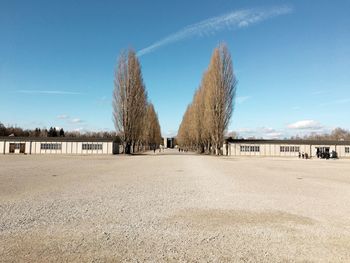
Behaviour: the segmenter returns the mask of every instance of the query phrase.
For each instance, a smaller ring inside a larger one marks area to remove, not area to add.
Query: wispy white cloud
[[[258,127],[256,130],[256,131],[259,136],[260,137],[268,139],[279,139],[283,137],[284,135],[283,131],[277,130],[273,128],[269,127]]]
[[[73,129],[74,132],[85,132],[89,130],[84,129],[86,128],[80,127],[78,128]]]
[[[244,9],[235,11],[219,16],[207,19],[197,23],[188,26],[160,40],[155,42],[149,46],[138,51],[136,55],[141,56],[154,51],[159,48],[163,46],[189,38],[194,36],[198,36],[200,37],[214,34],[225,29],[234,29],[247,27],[249,26],[277,16],[288,14],[292,12],[293,8],[289,6],[274,6],[276,7],[264,8]]]
[[[102,97],[98,98],[97,97],[96,104],[99,105],[111,105],[111,100],[105,96]]]
[[[69,119],[69,116],[65,114],[60,114],[62,115],[58,115],[57,118],[58,119],[62,120],[67,119]]]
[[[328,126],[320,123],[314,120],[301,120],[303,121],[298,121],[281,128],[262,127],[242,128],[237,128],[234,132],[238,134],[238,138],[246,138],[244,139],[253,138],[276,139],[281,139],[295,137],[303,137],[312,134],[326,134],[331,132],[335,127]]]
[[[303,120],[299,121],[292,123],[287,126],[287,128],[291,129],[302,130],[318,130],[323,128],[323,126],[318,122],[314,120]]]
[[[70,122],[76,124],[84,122],[79,118],[72,118],[70,121]]]
[[[57,90],[17,90],[16,93],[33,94],[39,94],[56,95],[80,95],[84,93],[76,92],[67,91]]]
[[[81,119],[76,117],[72,117],[66,114],[61,114],[56,117],[56,119],[64,121],[68,124],[77,124],[84,125],[85,121]]]
[[[238,104],[242,104],[251,98],[251,96],[237,96],[236,99],[236,103]]]
[[[286,137],[284,131],[275,129],[270,127],[257,127],[255,128],[238,128],[236,131],[236,132],[240,138],[257,138],[274,139],[278,139]]]

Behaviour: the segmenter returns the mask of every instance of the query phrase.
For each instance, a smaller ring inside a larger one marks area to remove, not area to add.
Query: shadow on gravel
[[[255,225],[281,225],[285,224],[292,225],[312,225],[316,221],[310,218],[281,211],[265,211],[259,212],[243,210],[230,210],[208,209],[192,209],[188,210],[184,210],[168,219],[171,221],[180,222],[185,222],[195,227],[207,227],[211,228],[222,227],[230,225],[246,225],[250,224]]]

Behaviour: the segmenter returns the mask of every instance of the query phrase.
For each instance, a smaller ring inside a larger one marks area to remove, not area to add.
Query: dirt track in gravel
[[[164,153],[128,156],[0,156],[0,262],[52,262],[63,261],[114,262],[118,261],[175,262],[205,262],[209,261],[232,262],[279,262],[283,261],[350,262],[350,160],[310,160],[258,158],[232,158],[205,156],[168,151]]]

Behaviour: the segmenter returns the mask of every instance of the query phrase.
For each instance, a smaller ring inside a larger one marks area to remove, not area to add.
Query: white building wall
[[[103,154],[107,154],[110,147],[109,148],[109,143],[108,142],[104,142],[103,145],[102,152]]]
[[[37,146],[40,154],[49,154],[48,150],[46,149],[41,149],[41,144],[44,143],[48,143],[45,141],[41,142],[36,143],[39,144]]]
[[[42,141],[44,142],[37,142],[37,147],[39,155],[40,154],[48,154],[47,150],[45,149],[41,149],[41,145],[42,143],[46,143],[46,141]]]
[[[67,152],[67,142],[62,142],[61,150],[61,154],[66,154]]]
[[[21,141],[13,140],[5,141],[0,141],[0,154],[9,154],[10,146],[11,143],[20,144],[25,144],[25,149],[24,154],[49,154],[53,155],[70,154],[98,155],[107,154],[113,154],[113,142],[100,142],[96,141],[92,142],[60,141],[47,141],[47,139],[42,141],[36,141],[37,137],[35,141]],[[85,144],[102,145],[102,149],[92,147],[92,149],[86,150],[82,150],[82,145]],[[62,146],[58,149],[53,149],[56,147],[41,148],[43,144],[56,145],[58,144]],[[20,149],[15,149],[15,153],[19,153]]]
[[[35,141],[33,141],[32,144],[32,150],[31,154],[38,154],[38,153],[37,146],[38,148],[37,144],[39,144]]]
[[[73,154],[77,154],[77,142],[70,142],[71,146],[71,153]]]
[[[311,157],[316,157],[316,147],[329,147],[330,152],[335,151],[338,153],[338,157],[346,157],[350,158],[350,153],[345,153],[345,147],[350,147],[345,145],[326,145],[318,144],[320,145],[296,144],[265,144],[243,143],[230,143],[228,147],[228,156],[268,156],[275,157],[273,156],[280,157],[298,157],[299,153],[307,153]],[[260,146],[260,152],[248,151],[241,151],[241,146]],[[289,151],[281,152],[281,146],[285,147],[289,147]],[[299,147],[299,151],[290,151],[290,147]],[[223,146],[224,152],[226,154],[225,145]]]
[[[265,156],[269,156],[270,154],[270,150],[271,146],[268,144],[267,143],[264,147],[264,150],[263,155]]]
[[[106,142],[106,147],[104,149],[105,152],[103,153],[109,154],[113,154],[113,142]]]
[[[36,147],[35,145],[36,153],[37,154],[45,154],[45,151],[42,151],[41,148],[41,142],[36,142]]]
[[[66,154],[73,154],[72,146],[72,142],[67,142],[66,145]]]
[[[26,143],[22,141],[6,141],[5,144],[5,154],[9,154],[10,148],[10,144],[15,143],[20,143],[18,144],[22,143]],[[15,154],[18,154],[19,152],[19,151],[17,148],[15,151]],[[26,149],[25,147],[25,151],[26,153]]]
[[[80,150],[80,154],[84,154],[85,155],[89,153],[89,151],[87,150],[83,150],[82,147],[83,143],[82,143],[78,145],[78,154]],[[88,144],[91,142],[84,142],[84,144]]]
[[[350,150],[350,145],[344,145],[346,146],[342,146],[342,151],[343,155],[341,156],[348,158],[350,158],[350,152],[347,153],[345,152],[345,148],[348,147],[349,148],[349,152]]]
[[[83,154],[82,147],[82,142],[77,142],[76,144],[77,150],[77,154]]]
[[[36,154],[36,143],[37,142],[33,141],[31,143],[31,153],[29,154]]]
[[[272,156],[278,156],[280,150],[279,149],[278,145],[273,145],[275,144],[271,145],[271,150],[272,148],[271,155]]]
[[[348,152],[345,152],[345,148],[348,147],[350,151],[350,145],[340,145],[342,146],[337,146],[337,150],[336,150],[338,154],[339,157],[344,158],[350,158],[350,152],[346,153]]]
[[[337,151],[338,157],[346,157],[345,148],[347,146],[337,146],[336,149],[337,147],[336,153]]]
[[[25,142],[25,152],[26,154],[30,154],[31,152],[31,142],[29,141],[30,142]]]
[[[9,143],[7,140],[5,143],[5,154],[8,154],[9,152]]]
[[[4,141],[0,141],[0,154],[4,154],[5,152],[5,148],[4,150],[5,144],[5,142]]]

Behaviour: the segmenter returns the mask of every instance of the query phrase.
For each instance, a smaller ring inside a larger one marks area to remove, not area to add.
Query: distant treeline
[[[284,139],[299,140],[317,140],[324,141],[329,140],[342,141],[342,140],[346,141],[350,141],[350,131],[345,129],[340,128],[338,127],[333,130],[329,133],[322,133],[322,134],[314,132],[304,136],[291,136],[290,138],[286,138]],[[232,132],[228,134],[226,138],[229,140],[241,138],[236,132]],[[263,139],[265,138],[251,137],[247,137],[243,139]]]
[[[43,128],[44,129],[39,128],[31,129],[24,129],[20,127],[9,126],[7,127],[0,122],[0,136],[8,136],[12,135],[18,137],[70,137],[93,138],[116,138],[116,132],[84,132],[84,133],[77,131],[66,131],[62,128],[57,130],[55,127],[50,127],[49,129]]]
[[[345,129],[340,128],[336,128],[327,134],[324,134],[312,133],[303,137],[299,137],[297,136],[291,137],[291,139],[295,139],[314,140],[335,140],[340,141],[338,140],[343,140],[347,141],[350,140],[350,131]]]

